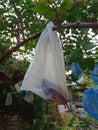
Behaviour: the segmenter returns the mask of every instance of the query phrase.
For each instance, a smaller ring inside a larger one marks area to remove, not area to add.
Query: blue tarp
[[[90,88],[88,89],[84,92],[83,101],[83,106],[85,111],[95,119],[98,120],[98,89],[94,88]]]
[[[79,78],[77,79],[80,79],[83,73],[81,68],[80,67],[78,62],[74,62],[71,67],[72,73],[73,74]]]
[[[93,70],[91,71],[90,72],[90,76],[93,81],[98,85],[98,64],[95,64],[95,66]]]

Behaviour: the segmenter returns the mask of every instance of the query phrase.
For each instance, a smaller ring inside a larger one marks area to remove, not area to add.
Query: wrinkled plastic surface
[[[25,97],[28,93],[28,91],[24,90],[21,91],[20,87],[21,87],[23,81],[19,81],[16,85],[15,83],[15,87],[17,91],[17,92],[21,92],[22,96]]]
[[[20,88],[22,84],[22,81],[19,81],[19,82],[15,84],[15,89],[16,87],[17,92],[21,92]]]
[[[12,105],[13,101],[11,93],[8,92],[6,97],[5,106],[9,106]]]
[[[94,88],[90,88],[86,90],[83,97],[83,106],[85,111],[95,119],[98,120],[98,89]]]
[[[63,54],[60,40],[57,34],[57,32],[52,30],[53,26],[53,23],[51,22],[50,21],[47,25],[47,26],[42,33],[39,39],[38,43],[36,47],[34,58],[29,67],[27,71],[21,87],[21,90],[27,90],[31,91],[45,99],[51,99],[49,98],[53,97],[55,89],[60,94],[64,97],[64,98],[68,100],[69,98],[68,91],[66,87],[65,88],[66,84],[65,70],[64,63]]]
[[[93,70],[91,71],[90,72],[90,76],[93,81],[98,85],[98,64],[95,64],[95,66]]]
[[[74,62],[71,67],[72,73],[73,74],[79,78],[77,79],[80,79],[83,73],[82,70],[77,62]]]
[[[25,95],[24,100],[27,102],[33,104],[33,102],[34,98],[32,93],[30,92],[29,92]]]

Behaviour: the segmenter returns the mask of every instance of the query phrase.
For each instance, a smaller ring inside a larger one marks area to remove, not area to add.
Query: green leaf
[[[71,77],[73,81],[77,81],[78,79],[78,77],[76,75],[72,74],[71,73]]]
[[[47,2],[37,2],[37,3],[33,9],[34,11],[35,12],[39,14],[44,16],[45,18],[50,19],[55,17],[55,13],[52,8],[51,8]]]
[[[34,2],[44,2],[46,0],[34,0]]]
[[[76,49],[72,50],[70,57],[70,61],[71,63],[75,61],[79,61],[77,60],[81,59],[82,55],[82,51],[79,47],[79,49]]]
[[[71,1],[69,0],[64,0],[61,5],[59,9],[59,12],[60,14],[65,16],[70,9],[71,7]]]
[[[86,61],[89,69],[92,70],[94,69],[95,61],[93,58],[87,58]]]
[[[89,70],[93,70],[94,69],[95,61],[93,58],[87,58],[85,59],[81,59],[79,62],[80,67],[84,70],[88,69]]]
[[[87,43],[83,43],[82,46],[83,50],[86,50],[84,51],[89,50],[95,48],[97,46],[93,43],[89,43],[91,42]]]

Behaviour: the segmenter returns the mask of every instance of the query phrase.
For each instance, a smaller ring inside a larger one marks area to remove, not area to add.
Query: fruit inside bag
[[[64,63],[63,52],[60,40],[56,31],[53,30],[53,26],[54,26],[52,22],[49,22],[44,30],[41,35],[35,49],[35,54],[33,59],[25,75],[21,88],[21,90],[25,90],[30,91],[41,97],[46,100],[49,100],[57,104],[65,104],[67,103],[69,99],[69,95],[68,90],[66,86],[66,81],[65,68]]]
[[[56,87],[57,89],[56,85],[49,81],[45,79],[43,81],[42,88],[47,98],[48,99],[52,102],[56,103],[57,104],[66,104],[68,101],[59,93],[60,92],[55,89]],[[60,89],[59,86],[58,88]]]

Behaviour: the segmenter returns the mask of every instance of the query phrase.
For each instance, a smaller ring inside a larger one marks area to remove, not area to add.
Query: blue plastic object
[[[95,66],[93,70],[91,71],[90,72],[90,76],[93,81],[98,85],[98,64],[95,64]]]
[[[95,119],[98,120],[98,87],[97,89],[95,88],[91,88],[87,89],[84,93],[83,100],[82,99],[83,103],[83,106],[85,111],[91,116]]]
[[[79,65],[78,62],[74,62],[71,67],[72,73],[73,74],[79,78],[77,79],[80,79],[83,73],[82,70]]]
[[[24,90],[21,91],[23,97],[25,97],[27,95],[28,91]]]

